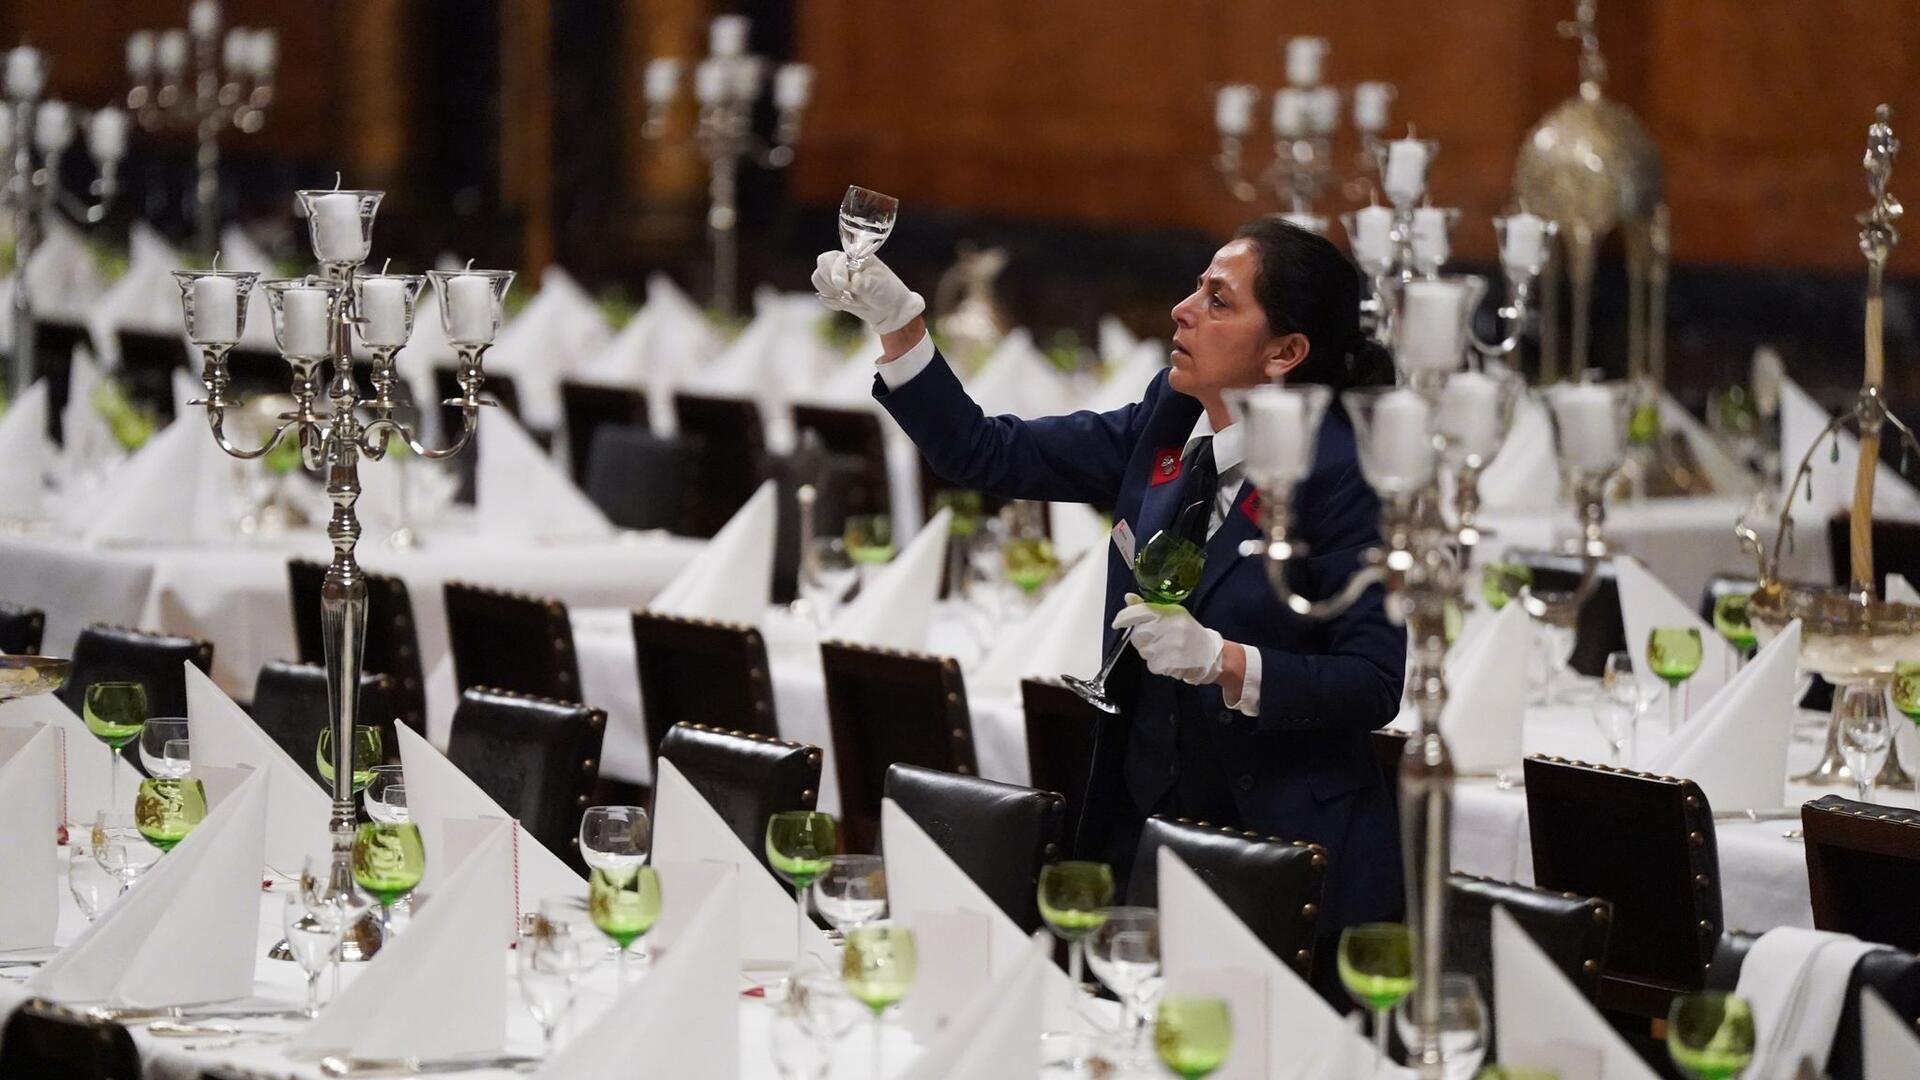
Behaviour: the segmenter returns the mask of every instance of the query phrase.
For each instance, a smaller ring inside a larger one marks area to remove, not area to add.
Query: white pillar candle
[[[153,32],[148,30],[138,30],[129,35],[126,45],[126,65],[128,74],[133,81],[142,82],[151,74],[154,65],[155,49],[155,40]]]
[[[1340,107],[1340,92],[1332,86],[1319,86],[1308,90],[1308,126],[1313,135],[1323,137],[1331,135],[1338,127]]]
[[[163,76],[176,77],[184,71],[187,63],[189,43],[185,32],[178,29],[163,31],[157,39],[156,52],[156,63]]]
[[[189,11],[189,28],[195,37],[206,38],[218,33],[221,19],[218,0],[195,0]]]
[[[1448,212],[1442,208],[1423,206],[1415,209],[1413,215],[1411,243],[1415,259],[1436,266],[1444,263],[1450,255],[1450,244],[1448,232]]]
[[[1430,409],[1425,399],[1413,390],[1402,388],[1383,393],[1374,407],[1370,443],[1372,464],[1370,472],[1384,494],[1404,493],[1424,485],[1432,475],[1434,459]]]
[[[714,18],[710,24],[709,53],[716,57],[731,57],[740,55],[745,51],[750,21],[745,15],[722,15]]]
[[[445,299],[448,338],[454,343],[468,345],[491,344],[495,329],[493,286],[487,277],[475,274],[464,274],[447,279]]]
[[[262,81],[270,79],[277,67],[278,55],[278,40],[277,31],[273,29],[260,29],[253,32],[252,53],[252,65],[255,78]]]
[[[1216,96],[1216,126],[1221,136],[1242,137],[1251,131],[1253,106],[1257,97],[1257,90],[1254,86],[1236,84],[1221,87]]]
[[[119,161],[125,155],[129,120],[126,113],[115,107],[104,107],[93,114],[88,125],[88,141],[89,151],[93,158],[102,163]]]
[[[777,71],[774,82],[774,100],[777,108],[789,111],[804,109],[810,101],[814,74],[812,66],[802,63],[790,63],[781,66]]]
[[[729,94],[735,101],[750,102],[758,96],[763,78],[763,67],[760,58],[749,56],[736,56],[724,61]]]
[[[1286,70],[1289,83],[1301,87],[1311,86],[1320,82],[1322,71],[1322,61],[1328,49],[1328,43],[1324,38],[1302,36],[1289,39],[1286,48]]]
[[[399,278],[369,276],[361,282],[359,314],[364,321],[361,331],[362,340],[371,348],[398,348],[406,345],[409,331],[406,299],[407,283]]]
[[[682,63],[677,59],[664,57],[650,60],[645,69],[644,82],[644,96],[650,105],[666,105],[672,102],[678,91]]]
[[[226,75],[230,78],[244,77],[252,73],[254,59],[253,36],[246,27],[234,27],[229,29],[225,37],[223,49],[223,65]]]
[[[728,76],[725,61],[720,59],[706,59],[696,67],[694,83],[696,100],[702,105],[715,105],[724,100],[727,94],[728,84]]]
[[[1613,393],[1606,387],[1594,384],[1563,384],[1547,390],[1549,403],[1561,435],[1561,450],[1566,466],[1592,473],[1606,472],[1618,467],[1622,460],[1621,425],[1618,421]]]
[[[1396,360],[1405,371],[1456,371],[1463,362],[1461,335],[1464,325],[1464,287],[1457,281],[1420,279],[1407,282],[1403,287],[1400,307],[1395,316]]]
[[[1383,188],[1396,204],[1416,203],[1424,193],[1429,151],[1429,147],[1424,141],[1413,138],[1393,140],[1389,145],[1386,167],[1383,177]]]
[[[1355,259],[1363,264],[1385,262],[1392,258],[1392,230],[1395,217],[1390,207],[1371,205],[1352,212],[1354,228],[1350,241]]]
[[[8,52],[5,73],[5,86],[7,97],[17,101],[37,98],[44,86],[45,78],[44,60],[40,51],[29,46],[18,46]]]
[[[44,153],[51,154],[61,152],[70,144],[73,133],[70,109],[63,101],[51,100],[40,103],[35,109],[35,145]]]
[[[1523,211],[1503,219],[1501,258],[1504,268],[1510,273],[1525,274],[1537,271],[1543,262],[1546,222],[1541,218],[1528,212]]]
[[[1244,442],[1248,474],[1285,481],[1302,477],[1307,470],[1309,450],[1305,400],[1299,393],[1276,387],[1261,387],[1251,391],[1247,400],[1248,433]]]
[[[1438,425],[1441,433],[1457,452],[1488,459],[1497,448],[1500,439],[1499,408],[1499,384],[1491,377],[1476,371],[1460,371],[1449,378],[1440,395]]]
[[[333,341],[328,291],[319,287],[295,286],[282,292],[282,349],[288,356],[307,357],[323,357],[331,354]]]
[[[230,278],[210,275],[194,278],[191,288],[193,315],[190,338],[195,344],[229,345],[238,342],[240,335],[237,304],[238,297],[236,281]]]
[[[316,257],[323,263],[356,263],[364,261],[369,251],[369,240],[362,228],[359,195],[348,192],[332,192],[313,198],[311,210],[314,219],[313,240]]]
[[[1368,81],[1356,85],[1353,94],[1353,114],[1356,128],[1364,134],[1376,134],[1386,128],[1389,120],[1389,107],[1393,94],[1392,84],[1376,81]]]
[[[1272,114],[1272,124],[1275,134],[1283,138],[1303,138],[1310,133],[1310,93],[1300,88],[1288,86],[1276,91],[1273,101]]]

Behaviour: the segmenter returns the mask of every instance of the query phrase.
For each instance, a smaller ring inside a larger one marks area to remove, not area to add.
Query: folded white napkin
[[[48,724],[31,729],[0,728],[0,821],[6,824],[0,832],[0,904],[0,951],[52,946],[58,923],[58,829],[60,822],[60,730]]]
[[[61,821],[72,829],[92,822],[102,810],[108,809],[112,788],[108,754],[103,745],[88,730],[81,719],[53,694],[28,697],[0,704],[0,726],[28,728],[43,724],[56,728],[60,735]],[[120,806],[130,810],[134,793],[142,777],[125,758],[113,753],[111,767],[119,773]]]
[[[1812,521],[1850,508],[1859,454],[1859,442],[1856,436],[1843,432],[1838,435],[1839,449],[1837,459],[1826,441],[1810,456],[1810,475],[1794,498],[1794,510]],[[1800,461],[1831,419],[1826,410],[1791,379],[1782,381],[1780,404],[1782,472],[1782,496]],[[1912,520],[1920,519],[1920,492],[1883,461],[1877,465],[1874,484],[1875,516]],[[1811,484],[1811,498],[1807,492],[1807,484]]]
[[[176,419],[151,439],[97,491],[72,508],[68,522],[88,544],[139,543],[185,543],[232,538],[243,495],[240,480],[243,463],[234,461],[220,450],[197,411]]]
[[[1558,504],[1561,482],[1552,437],[1551,423],[1543,405],[1529,394],[1518,402],[1511,432],[1500,452],[1480,475],[1478,489],[1483,507],[1488,510],[1550,510]]]
[[[1037,348],[1029,331],[1019,327],[1007,335],[979,370],[965,382],[968,393],[987,415],[1010,414],[1024,418],[1048,416],[1069,412],[1075,407],[1076,393],[1066,376]]]
[[[162,858],[116,903],[27,983],[28,992],[68,1001],[105,1001],[117,1005],[150,1007],[236,999],[252,993],[259,935],[263,852],[269,783],[267,773],[255,771],[175,847]]]
[[[1462,774],[1490,774],[1520,765],[1522,758],[1522,729],[1528,694],[1528,673],[1523,658],[1528,655],[1533,628],[1529,617],[1519,603],[1509,603],[1455,646],[1445,663],[1449,694],[1439,722],[1456,767]],[[1391,726],[1399,730],[1415,731],[1419,725],[1417,709],[1409,702]]]
[[[1014,968],[973,996],[967,1005],[901,1076],[899,1080],[997,1080],[1038,1075],[1040,1068],[1040,1022],[1052,961],[1052,941],[1044,931],[1034,935]]]
[[[476,470],[476,507],[482,533],[494,538],[562,539],[605,538],[615,530],[603,514],[509,414],[499,408],[483,408],[480,413]]]
[[[1232,1014],[1235,1044],[1225,1064],[1214,1076],[1309,1080],[1345,1074],[1337,1066],[1349,1060],[1354,1042],[1366,1046],[1302,977],[1270,952],[1264,944],[1171,848],[1161,849],[1158,862],[1162,969],[1168,994],[1225,992]],[[1411,1075],[1395,1069],[1390,1075]]]
[[[118,370],[120,359],[117,331],[124,328],[146,332],[179,335],[184,353],[186,341],[181,292],[170,272],[186,267],[180,255],[150,226],[138,220],[131,227],[127,273],[107,288],[91,309],[87,322],[93,349],[105,371]]]
[[[1920,606],[1920,591],[1916,591],[1903,575],[1896,573],[1889,573],[1886,578],[1884,599],[1891,602]]]
[[[437,881],[456,860],[450,856],[460,848],[441,826],[449,819],[509,817],[503,809],[423,737],[403,723],[394,726],[400,748],[411,817],[420,826],[427,856],[427,867],[422,889],[438,888]],[[513,867],[517,874],[513,910],[515,925],[521,912],[536,910],[544,899],[584,895],[587,887],[582,877],[516,822],[513,837]]]
[[[40,217],[47,230],[35,246],[26,269],[29,294],[36,318],[67,323],[84,322],[92,305],[97,303],[106,287],[94,258],[80,232],[57,214]],[[0,311],[11,312],[15,277],[10,274],[0,281]],[[13,336],[12,319],[0,320],[0,350],[11,352]]]
[[[1699,785],[1715,811],[1776,810],[1786,805],[1787,756],[1796,709],[1794,689],[1797,685],[1801,627],[1796,619],[1757,654],[1753,661],[1690,718],[1658,752],[1649,756],[1642,766],[1646,771],[1689,778]]]
[[[1100,666],[1101,626],[1106,594],[1107,560],[1103,550],[1095,549],[1084,554],[1029,615],[996,632],[996,642],[984,658],[965,673],[970,688],[986,692],[1018,692],[1018,683],[1029,676],[1056,679],[1065,673],[1090,678]]]
[[[297,876],[309,859],[324,860],[330,852],[330,836],[326,828],[332,801],[300,766],[207,676],[191,663],[184,663],[193,764],[195,768],[244,766],[271,775],[265,856],[268,866],[282,875]],[[312,734],[316,747],[320,731],[316,727]]]
[[[1141,343],[1138,338],[1115,315],[1102,316],[1097,325],[1097,353],[1103,364],[1112,364],[1120,361]]]
[[[1106,518],[1086,503],[1048,503],[1050,533],[1056,556],[1063,565],[1072,563],[1084,552],[1101,550],[1110,539],[1110,525]]]
[[[1889,1005],[1877,990],[1865,987],[1861,994],[1863,1065],[1863,1080],[1907,1080],[1920,1074],[1920,1040],[1904,1017]]]
[[[643,978],[623,989],[615,1003],[575,1037],[536,1075],[555,1080],[623,1080],[636,1074],[636,1063],[644,1062],[647,1074],[697,1080],[733,1080],[740,1075],[740,958],[735,924],[743,919],[737,882],[728,873],[700,892],[663,892],[663,906],[684,905],[693,911],[672,948],[664,953]]]
[[[1821,1064],[1827,1060],[1846,1000],[1846,990],[1856,964],[1866,954],[1886,946],[1863,942],[1849,935],[1781,926],[1761,935],[1742,964],[1736,992],[1751,1003],[1757,1043],[1748,1074],[1755,1076],[1787,1076],[1804,1057]]]
[[[88,472],[112,469],[127,455],[94,403],[95,392],[101,381],[100,369],[95,364],[92,352],[83,346],[75,348],[71,364],[68,400],[62,408],[62,467],[65,478],[70,482],[83,478]]]
[[[891,562],[871,577],[848,606],[829,624],[823,638],[892,649],[918,651],[926,649],[929,624],[944,574],[951,510],[942,508]]]
[[[511,876],[512,830],[505,819],[457,822],[470,830],[474,846],[429,895],[425,893],[405,931],[387,940],[379,951],[288,1047],[294,1055],[346,1054],[376,1058],[435,1057],[500,1052],[506,1043],[507,958],[499,940],[502,928],[511,925],[508,891],[501,884]]]
[[[1169,350],[1166,344],[1155,339],[1137,343],[1124,353],[1110,358],[1103,351],[1103,359],[1108,367],[1099,385],[1080,404],[1080,408],[1098,412],[1107,412],[1141,400],[1152,380],[1168,363]]]
[[[0,521],[24,521],[38,518],[41,513],[52,455],[47,436],[49,410],[47,382],[40,380],[16,397],[0,416],[0,461],[6,464],[0,471]]]
[[[1496,907],[1493,914],[1494,1002],[1498,1059],[1504,1064],[1557,1071],[1562,1080],[1655,1080],[1656,1075],[1527,935],[1509,913]]]
[[[654,430],[670,434],[673,430],[672,394],[683,382],[718,355],[725,345],[700,308],[664,273],[649,276],[645,303],[627,324],[608,343],[606,347],[576,368],[575,376],[581,380],[645,389]]]
[[[1694,708],[1718,692],[1734,671],[1737,659],[1732,649],[1713,627],[1699,616],[1695,607],[1676,595],[1636,558],[1623,555],[1613,558],[1628,652],[1632,655],[1635,671],[1644,693],[1658,699],[1667,683],[1654,673],[1647,658],[1649,637],[1654,627],[1693,627],[1699,631],[1702,642],[1702,661],[1696,673],[1686,682],[1686,691]]]
[[[738,869],[738,902],[740,910],[738,954],[748,965],[792,964],[795,957],[794,902],[788,891],[766,869],[727,824],[671,762],[661,758],[656,769],[652,860],[664,870],[671,864],[714,862],[732,865]],[[837,968],[838,955],[823,933],[809,926],[808,952],[832,970]]]
[[[777,483],[768,479],[697,555],[646,607],[659,613],[755,625],[770,605],[778,508]]]
[[[514,377],[523,417],[533,427],[552,430],[561,423],[557,381],[602,352],[612,335],[597,304],[569,274],[554,264],[542,271],[539,291],[501,331],[486,358],[488,370]]]

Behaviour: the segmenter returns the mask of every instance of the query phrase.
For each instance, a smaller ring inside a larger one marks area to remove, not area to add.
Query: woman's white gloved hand
[[[850,274],[846,254],[837,250],[820,254],[812,280],[815,291],[827,307],[855,315],[879,334],[890,333],[905,326],[924,311],[925,303],[921,295],[909,289],[894,272],[876,257],[869,257],[856,273]]]
[[[1221,675],[1224,640],[1221,634],[1202,625],[1184,608],[1176,605],[1148,604],[1138,594],[1128,593],[1125,597],[1127,604],[1116,616],[1112,624],[1115,629],[1134,628],[1131,642],[1151,672],[1197,685],[1209,685]]]

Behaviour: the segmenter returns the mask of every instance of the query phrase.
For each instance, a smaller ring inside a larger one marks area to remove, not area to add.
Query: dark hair
[[[1392,385],[1396,378],[1391,354],[1360,328],[1360,274],[1352,262],[1328,239],[1274,215],[1249,221],[1236,232],[1236,239],[1251,240],[1256,250],[1258,267],[1253,291],[1274,336],[1299,332],[1309,340],[1309,356],[1286,376],[1288,382],[1319,383],[1338,391],[1357,386]]]

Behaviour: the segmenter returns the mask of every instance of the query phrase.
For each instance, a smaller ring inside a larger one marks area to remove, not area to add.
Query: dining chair
[[[87,689],[97,682],[137,682],[145,688],[148,717],[184,717],[188,715],[184,663],[191,663],[203,672],[210,672],[215,647],[209,642],[189,637],[93,623],[82,630],[74,646],[69,680],[56,694],[76,715],[83,710]]]
[[[1444,970],[1471,975],[1477,982],[1483,1001],[1492,1009],[1495,993],[1492,923],[1494,909],[1505,909],[1567,979],[1590,1000],[1594,999],[1606,958],[1612,923],[1612,906],[1607,900],[1454,872],[1449,879]]]
[[[1043,926],[1037,902],[1040,869],[1062,856],[1061,842],[1066,800],[1057,793],[905,764],[894,764],[886,770],[884,796],[892,800],[1028,935]]]
[[[646,428],[649,422],[648,399],[644,392],[636,388],[562,379],[559,388],[571,472],[576,484],[584,485],[596,435],[602,428],[617,426]]]
[[[450,580],[443,587],[449,646],[457,690],[482,686],[568,702],[581,701],[579,666],[567,606],[558,600]]]
[[[827,640],[820,645],[837,778],[850,850],[871,850],[878,833],[880,808],[889,767],[898,762],[968,776],[978,772],[966,695],[958,663],[951,658]]]
[[[465,689],[455,709],[446,756],[534,837],[582,873],[586,872],[578,844],[578,824],[597,779],[606,719],[604,711],[581,704],[483,686]]]
[[[41,610],[8,603],[0,602],[0,653],[20,655],[37,655],[41,651],[46,619],[45,613]]]
[[[7,1080],[52,1080],[141,1080],[142,1068],[139,1053],[127,1029],[117,1022],[96,1018],[35,998],[16,1007],[0,1030],[0,1078]]]
[[[1187,819],[1153,815],[1143,825],[1127,893],[1128,905],[1159,907],[1158,854],[1164,847],[1179,856],[1262,942],[1274,956],[1295,969],[1304,978],[1310,977],[1315,959],[1315,943],[1327,858],[1324,847]]]
[[[757,628],[742,624],[637,610],[631,617],[638,680],[651,757],[660,755],[665,733],[678,723],[696,723],[715,729],[765,736],[778,736],[771,673],[764,637]]]
[[[368,616],[363,649],[363,670],[391,677],[391,705],[394,717],[424,736],[426,732],[426,708],[421,655],[411,597],[405,581],[398,577],[363,571],[368,593]],[[319,562],[297,559],[289,560],[289,593],[292,607],[298,659],[305,664],[324,665],[325,657],[321,597],[327,565]]]
[[[320,666],[271,660],[259,669],[249,710],[252,720],[327,792],[332,786],[321,778],[317,764],[318,735],[331,721],[326,668]],[[381,732],[383,753],[388,764],[399,762],[391,677],[369,672],[362,675],[357,714],[357,726],[372,726]]]
[[[674,399],[678,433],[692,447],[693,461],[689,483],[689,506],[683,529],[675,530],[696,537],[711,537],[752,497],[760,482],[766,445],[763,422],[758,407],[752,400],[680,393]]]
[[[1800,807],[1814,927],[1920,953],[1920,914],[1909,904],[1892,899],[1912,897],[1920,886],[1920,810],[1861,802],[1830,794]]]
[[[1847,984],[1829,1052],[1824,1062],[1824,1076],[1832,1080],[1880,1080],[1865,1071],[1861,1029],[1862,996],[1868,989],[1876,993],[1912,1028],[1920,1028],[1920,958],[1909,950],[1889,948],[1868,952],[1856,962]],[[1745,961],[1761,935],[1740,931],[1730,931],[1720,937],[1708,977],[1709,990],[1736,991]]]
[[[762,864],[768,866],[764,840],[768,819],[777,812],[815,809],[822,770],[823,754],[819,747],[762,734],[731,731],[699,723],[679,722],[667,730],[660,747],[659,758],[670,762],[718,813]]]
[[[1113,862],[1116,838],[1131,832],[1121,768],[1127,743],[1127,723],[1098,710],[1057,680],[1028,678],[1020,684],[1030,783],[1037,788],[1061,793],[1066,801],[1065,847],[1071,858]]]

